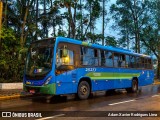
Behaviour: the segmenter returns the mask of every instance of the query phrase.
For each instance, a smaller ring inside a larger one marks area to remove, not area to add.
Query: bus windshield
[[[46,40],[47,41],[43,40],[44,41],[37,42],[32,44],[30,48],[29,48],[27,60],[26,67],[26,75],[33,76],[38,76],[45,75],[51,70],[52,66],[53,50],[54,45],[52,42],[52,44]]]

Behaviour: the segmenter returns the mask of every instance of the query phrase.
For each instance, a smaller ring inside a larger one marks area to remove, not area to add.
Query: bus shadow
[[[32,102],[46,103],[53,104],[63,103],[77,101],[77,102],[79,101],[83,101],[85,100],[81,100],[75,95],[68,95],[66,96],[36,96],[31,98],[32,100]],[[137,97],[142,94],[140,93],[142,92],[136,93],[128,93],[123,89],[119,89],[117,90],[112,90],[104,91],[100,91],[92,93],[88,99],[86,100],[91,100],[95,99],[93,100],[97,99],[97,101],[100,97],[100,99],[104,97],[112,98],[120,96],[123,97],[121,96],[125,97],[123,96],[130,96]]]
[[[65,96],[38,96],[31,98],[32,100],[32,102],[47,103],[54,104],[60,103],[67,102],[67,97]]]

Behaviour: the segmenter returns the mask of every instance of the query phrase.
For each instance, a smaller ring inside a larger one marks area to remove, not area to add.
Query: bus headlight
[[[47,85],[50,81],[52,78],[52,76],[48,77],[49,78],[45,81],[44,85]]]

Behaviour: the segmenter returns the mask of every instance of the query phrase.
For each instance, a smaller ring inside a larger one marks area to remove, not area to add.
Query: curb
[[[0,100],[5,100],[9,99],[20,98],[21,96],[19,93],[18,95],[6,96],[4,96],[0,97]]]
[[[160,82],[157,82],[153,83],[153,85],[157,85],[160,84]]]
[[[33,95],[24,95],[16,94],[18,95],[5,96],[1,96],[0,98],[0,102],[2,100],[6,100],[19,98],[23,98],[28,97]]]

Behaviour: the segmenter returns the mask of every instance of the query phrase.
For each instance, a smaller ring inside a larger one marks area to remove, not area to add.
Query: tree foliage
[[[18,81],[22,81],[21,79],[22,77],[24,66],[22,63],[22,60],[19,61],[17,58],[18,58],[19,49],[20,49],[19,39],[16,38],[16,35],[13,29],[11,28],[7,28],[3,27],[2,30],[2,50],[0,56],[0,82]],[[5,81],[6,80],[8,81]]]
[[[148,17],[149,1],[147,0],[144,1],[140,0],[117,0],[116,4],[113,4],[110,9],[111,13],[113,13],[112,15],[116,22],[118,27],[120,30],[120,32],[123,37],[120,42],[125,43],[126,41],[129,49],[129,42],[133,40],[134,40],[135,46],[133,46],[133,47],[135,51],[140,53],[141,39],[141,33],[142,29],[148,24],[149,15]]]
[[[127,48],[131,47],[131,42],[133,46],[134,44],[133,48],[135,51],[136,52],[142,52],[146,54],[154,55],[157,59],[158,63],[158,67],[157,76],[159,79],[160,75],[160,21],[159,23],[160,15],[160,4],[159,0],[152,0],[154,1],[146,0],[117,0],[116,4],[113,4],[110,9],[110,11],[112,14],[112,16],[116,22],[116,26],[120,31],[121,39],[117,42],[120,44],[124,47],[128,46],[127,47]],[[130,41],[135,40],[132,42]]]

